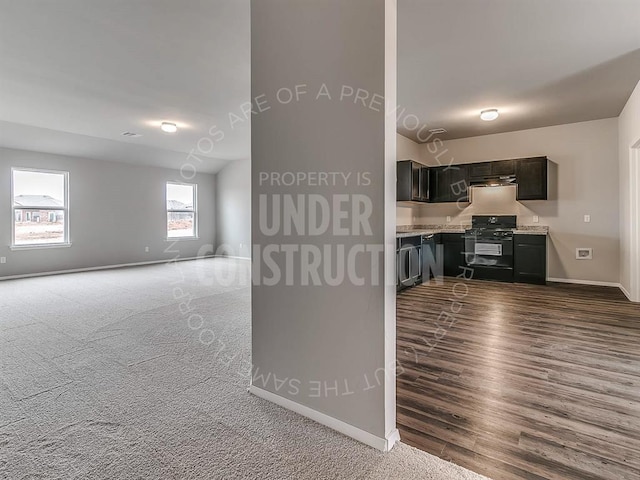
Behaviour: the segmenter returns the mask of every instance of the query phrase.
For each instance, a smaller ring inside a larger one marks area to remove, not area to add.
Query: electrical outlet
[[[593,258],[593,249],[591,248],[577,248],[576,251],[576,259],[581,260],[592,260]]]
[[[150,248],[147,246],[145,246],[145,252],[148,253],[150,252]]]
[[[533,218],[533,223],[539,223],[539,217],[538,215],[534,215]]]
[[[2,256],[4,257],[0,257],[0,264],[6,264],[7,262],[7,261],[6,257]]]
[[[584,216],[584,222],[586,223],[590,223],[591,221],[591,216],[587,214],[585,215]]]

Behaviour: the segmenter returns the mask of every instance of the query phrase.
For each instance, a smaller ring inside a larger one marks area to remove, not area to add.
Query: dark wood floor
[[[398,357],[403,369],[397,381],[398,427],[404,442],[497,480],[508,479],[640,479],[640,305],[629,303],[618,290],[613,288],[555,284],[544,287],[527,285],[445,279],[444,284],[415,287],[398,294]]]

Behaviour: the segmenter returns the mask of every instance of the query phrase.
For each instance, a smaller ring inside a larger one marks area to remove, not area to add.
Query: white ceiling
[[[86,0],[0,0],[0,146],[100,159],[179,168],[214,124],[226,135],[209,154],[200,153],[199,171],[216,172],[230,161],[250,157],[250,122],[230,126],[229,113],[241,114],[241,105],[250,100],[250,31],[249,0]],[[640,0],[399,0],[398,98],[401,107],[414,114],[428,127],[445,127],[449,132],[440,138],[456,138],[617,116],[640,77]],[[480,109],[498,107],[503,113],[496,122],[482,122],[477,118]],[[177,122],[181,127],[177,135],[163,134],[158,127],[162,120]],[[415,139],[415,131],[403,127],[401,118],[399,132]],[[126,130],[143,135],[134,139],[120,136]]]
[[[398,0],[398,100],[401,107],[414,114],[429,128],[442,127],[449,131],[441,139],[466,137],[618,116],[640,77],[640,0]],[[479,111],[487,108],[499,108],[503,114],[494,122],[480,122]],[[414,125],[408,117],[406,129],[399,125],[400,134],[416,139]],[[429,135],[424,130],[421,138]]]
[[[248,121],[230,128],[229,112],[240,113],[240,105],[250,99],[250,45],[248,0],[189,0],[188,4],[173,0],[64,0],[53,2],[38,0],[0,0],[0,122],[0,146],[146,164],[179,168],[214,124],[225,133],[224,141],[216,141],[214,150],[204,156],[200,171],[215,172],[229,161],[250,157],[250,129]],[[164,120],[176,122],[181,127],[177,135],[161,133],[159,123]],[[126,130],[143,136],[133,139],[120,136]],[[205,140],[200,145],[208,151],[211,144]]]

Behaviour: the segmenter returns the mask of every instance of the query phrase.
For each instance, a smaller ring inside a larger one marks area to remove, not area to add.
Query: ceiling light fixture
[[[484,121],[492,121],[498,118],[499,114],[498,110],[496,109],[487,109],[480,112],[480,118]]]
[[[161,130],[166,133],[176,133],[178,129],[177,125],[173,123],[167,122],[162,122],[161,126]]]

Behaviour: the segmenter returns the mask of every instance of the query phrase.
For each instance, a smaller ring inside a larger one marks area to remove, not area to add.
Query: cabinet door
[[[463,272],[462,267],[466,266],[464,255],[464,247],[463,236],[460,234],[443,234],[441,235],[444,253],[444,276],[455,277]]]
[[[396,197],[397,201],[411,201],[412,191],[412,177],[411,160],[405,160],[397,162],[397,195]]]
[[[448,195],[447,193],[448,202],[468,202],[469,198],[469,186],[470,182],[468,165],[453,165],[447,169],[448,177],[447,179],[448,183]]]
[[[460,201],[464,202],[468,202],[469,172],[466,165],[454,165],[450,166],[435,167],[429,169],[430,181],[430,202],[435,203],[441,203],[456,202]]]
[[[420,164],[415,162],[411,162],[412,176],[412,201],[419,201],[421,197],[420,196],[420,188],[421,168]]]
[[[484,162],[482,163],[474,163],[469,165],[469,173],[471,178],[478,177],[485,177],[491,175],[492,171],[492,162]]]
[[[425,202],[429,200],[429,168],[425,166],[420,166],[420,200]]]
[[[443,187],[445,180],[446,172],[444,171],[444,167],[434,167],[429,169],[429,192],[430,196],[429,201],[433,203],[440,203],[446,201],[445,197],[446,191]]]
[[[547,163],[548,161],[546,157],[537,157],[533,158],[518,159],[516,163],[516,173],[518,189],[517,196],[517,200],[547,200]]]
[[[546,244],[546,236],[542,235],[514,235],[514,281],[522,283],[542,284],[546,284],[546,267],[547,263]]]
[[[431,278],[442,277],[444,274],[444,260],[443,247],[440,236],[441,235],[437,234],[423,241],[422,248],[422,269],[421,274],[422,282],[428,282]]]
[[[491,162],[491,175],[511,175],[515,174],[515,167],[514,160],[501,160],[497,161]]]

